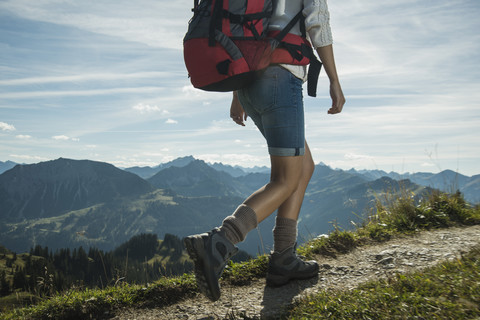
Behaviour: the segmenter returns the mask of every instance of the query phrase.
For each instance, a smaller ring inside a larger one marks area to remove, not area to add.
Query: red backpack
[[[273,9],[272,0],[200,0],[194,0],[193,17],[190,21],[184,40],[184,58],[191,82],[194,87],[208,91],[234,91],[248,86],[255,78],[257,74],[271,64],[281,63],[301,65],[310,64],[308,75],[308,92],[309,96],[315,96],[318,77],[322,64],[316,57],[305,35],[304,18],[302,12],[298,13],[282,31],[269,32],[268,28]],[[302,36],[288,33],[296,23],[300,23]]]

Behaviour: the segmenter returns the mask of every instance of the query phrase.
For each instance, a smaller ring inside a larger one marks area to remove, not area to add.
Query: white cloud
[[[367,160],[372,159],[374,158],[368,155],[365,155],[352,153],[348,153],[344,155],[344,158],[348,160]]]
[[[52,139],[57,140],[61,140],[65,141],[71,139],[67,136],[63,135],[58,135],[56,136],[52,136]]]
[[[16,130],[14,126],[10,124],[4,122],[0,122],[0,129],[3,131],[12,131]]]
[[[16,138],[19,139],[23,140],[27,140],[33,138],[29,135],[16,135]]]
[[[76,90],[54,91],[28,91],[20,92],[0,93],[0,98],[5,99],[14,99],[37,98],[45,98],[67,96],[86,96],[90,97],[92,96],[101,95],[143,93],[156,93],[160,92],[164,88],[158,87],[134,87],[130,88],[115,88],[105,89],[83,90]]]
[[[122,79],[142,79],[164,77],[172,76],[166,72],[138,72],[136,73],[90,73],[74,75],[58,76],[33,77],[25,78],[14,79],[4,80],[0,80],[0,86],[15,86],[35,84],[61,83],[70,82],[99,81],[108,81]]]
[[[72,138],[68,136],[64,135],[55,135],[57,136],[52,136],[52,139],[59,141],[70,141],[68,140],[72,141],[77,142],[81,140],[78,138]]]
[[[147,104],[141,103],[138,104],[132,107],[134,110],[138,111],[142,114],[149,113],[157,112],[161,112],[164,115],[169,114],[169,110],[165,110],[156,105],[154,105],[152,106]]]
[[[206,91],[195,88],[190,84],[191,85],[187,85],[183,86],[181,90],[185,97],[189,99],[201,100],[203,106],[207,106],[211,105],[211,101],[214,100],[220,100],[225,98],[226,97],[231,97],[231,93],[228,92],[224,93]]]
[[[437,166],[433,163],[429,162],[423,162],[421,165],[421,167],[426,167],[430,168],[435,167]]]
[[[135,161],[141,163],[149,159],[146,150],[165,151],[165,156],[151,155],[153,163],[205,151],[205,141],[209,142],[210,157],[224,163],[243,164],[269,163],[264,140],[249,118],[246,128],[238,127],[227,117],[231,94],[207,92],[193,88],[188,79],[181,57],[181,40],[190,17],[191,0],[164,1],[142,0],[135,2],[123,0],[82,1],[60,0],[0,0],[0,11],[19,21],[11,27],[20,35],[0,49],[6,56],[6,66],[0,66],[0,98],[5,101],[0,108],[4,122],[22,118],[22,127],[27,127],[35,138],[18,144],[20,135],[0,147],[0,157],[6,157],[5,150],[17,154],[52,154],[52,158],[70,151],[65,148],[65,143],[57,143],[58,149],[45,148],[39,151],[42,136],[50,137],[58,133],[68,133],[68,141],[74,141],[71,136],[80,137],[88,143],[96,143],[103,159],[115,159],[116,154],[137,154]],[[422,170],[422,162],[432,162],[423,150],[436,143],[442,143],[442,153],[438,158],[436,167],[451,168],[468,165],[468,173],[478,174],[480,110],[477,106],[480,98],[478,64],[480,52],[480,25],[476,15],[478,4],[472,0],[424,2],[416,0],[368,1],[345,0],[329,2],[337,66],[348,102],[339,116],[326,116],[330,101],[327,76],[322,69],[317,99],[306,98],[306,135],[315,160],[343,167]],[[44,21],[51,41],[41,47],[27,42],[37,31],[27,29],[37,21]],[[54,58],[37,63],[38,59],[56,49],[65,50],[57,53],[66,60]],[[0,132],[16,130],[12,124],[0,123]],[[80,159],[93,150],[73,148]],[[65,40],[63,31],[68,31],[79,38]],[[75,124],[76,131],[72,131],[68,124]],[[251,153],[242,159],[242,151]],[[165,123],[176,125],[167,129]],[[159,47],[176,49],[163,51]],[[242,145],[251,143],[249,150]]]
[[[20,159],[24,161],[45,161],[50,159],[41,156],[29,155],[11,154],[8,156],[10,156],[12,160]]]
[[[233,166],[238,165],[243,167],[247,167],[262,166],[269,165],[269,156],[258,156],[250,154],[244,153],[236,154],[238,153],[228,153],[222,154],[212,153],[210,154],[204,154],[194,155],[195,158],[203,160],[209,163],[222,162],[220,163],[228,164]]]
[[[183,36],[186,30],[186,25],[192,14],[189,9],[194,4],[187,0],[169,1],[138,1],[134,2],[128,1],[100,1],[86,0],[81,2],[65,1],[37,1],[33,2],[26,0],[5,0],[0,3],[0,9],[8,10],[28,19],[71,26],[92,32],[120,38],[129,41],[142,43],[154,47],[181,49]]]

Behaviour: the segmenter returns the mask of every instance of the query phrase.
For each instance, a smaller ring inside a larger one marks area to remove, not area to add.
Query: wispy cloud
[[[0,99],[17,99],[46,98],[66,96],[87,96],[108,95],[121,94],[144,93],[157,93],[161,92],[163,88],[159,87],[135,87],[133,88],[115,88],[109,89],[87,90],[76,90],[54,91],[30,91],[20,92],[0,93]]]
[[[97,33],[118,37],[133,42],[140,42],[155,47],[159,47],[181,49],[182,45],[181,39],[186,30],[185,26],[191,14],[190,9],[194,3],[184,0],[155,2],[142,0],[134,2],[122,0],[114,1],[107,0],[101,2],[90,0],[79,2],[61,1],[37,1],[33,2],[26,0],[7,0],[0,3],[0,8],[12,12],[29,19],[66,25]]]
[[[140,112],[141,114],[158,112],[164,114],[164,115],[169,114],[168,110],[165,110],[156,105],[152,105],[141,103],[138,104],[132,107],[135,110]]]
[[[345,154],[344,158],[350,160],[361,160],[372,159],[372,157],[368,155],[360,154],[350,153],[346,153],[348,154]]]
[[[52,136],[53,141],[54,140],[61,141],[73,141],[77,142],[81,139],[77,138],[73,138],[65,135],[55,135],[57,136]]]
[[[55,136],[52,136],[52,139],[61,141],[65,141],[71,139],[68,136],[64,135],[59,135]]]
[[[479,73],[476,67],[480,55],[479,50],[480,34],[472,31],[480,29],[480,21],[475,18],[479,3],[470,0],[425,2],[406,0],[395,1],[373,1],[365,2],[353,1],[331,2],[332,20],[334,27],[334,39],[341,72],[346,86],[357,92],[361,90],[377,90],[389,86],[391,92],[398,90],[410,90],[416,92],[440,92],[451,91],[457,83],[471,79],[478,79]]]
[[[246,127],[235,126],[229,118],[230,93],[214,93],[197,90],[190,85],[181,54],[183,36],[191,15],[192,0],[165,1],[141,0],[135,2],[123,0],[85,1],[54,0],[2,0],[0,4],[0,13],[9,20],[0,20],[0,42],[0,50],[4,64],[0,69],[0,109],[2,113],[0,155],[5,161],[12,155],[36,155],[54,158],[60,156],[90,157],[119,164],[154,164],[191,154],[207,160],[249,166],[269,163],[264,140],[249,118]],[[306,136],[316,161],[344,168],[373,168],[417,171],[432,163],[427,150],[438,147],[435,168],[466,168],[471,173],[477,174],[480,151],[480,111],[478,107],[480,75],[480,21],[477,16],[480,8],[477,0],[433,1],[403,0],[381,1],[342,0],[329,2],[336,60],[347,103],[342,114],[329,117],[326,113],[330,103],[328,78],[322,70],[317,99],[305,98]],[[55,140],[57,133],[61,133],[70,140]],[[81,138],[83,146],[72,142],[72,137]],[[30,135],[36,138],[23,139]]]
[[[0,80],[0,86],[17,86],[35,84],[46,84],[57,83],[74,82],[97,81],[104,81],[136,79],[161,78],[170,77],[172,76],[165,72],[140,72],[136,73],[90,73],[74,75],[58,76],[33,77],[16,79]]]
[[[195,155],[195,157],[209,163],[221,162],[222,163],[227,163],[231,165],[238,165],[246,167],[264,166],[266,161],[268,161],[268,156],[260,156],[243,153],[200,153]]]
[[[44,161],[49,160],[49,158],[40,156],[32,155],[11,154],[10,155],[9,153],[9,157],[13,160],[28,161]]]
[[[12,131],[16,130],[14,126],[10,124],[4,122],[0,122],[0,129],[3,131]]]
[[[24,140],[28,140],[32,138],[32,136],[28,135],[17,135],[15,136],[17,139]]]

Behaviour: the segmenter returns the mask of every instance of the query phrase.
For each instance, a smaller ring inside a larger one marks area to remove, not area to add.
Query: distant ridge
[[[462,192],[466,200],[472,203],[480,203],[480,175],[475,175],[471,177],[466,176],[451,170],[445,170],[435,174],[426,172],[406,173],[401,174],[394,172],[387,172],[380,170],[359,170],[351,169],[345,172],[358,175],[371,181],[384,177],[388,177],[395,180],[408,180],[419,185],[436,189],[446,192],[454,192],[458,191]]]
[[[87,160],[75,160],[60,158],[56,160],[27,165],[18,165],[0,175],[0,218],[4,221],[22,221],[23,219],[49,217],[55,216],[68,211],[84,208],[99,203],[116,198],[141,194],[153,190],[149,183],[135,175],[124,171],[106,163]]]
[[[105,250],[109,250],[138,233],[156,233],[160,239],[167,233],[182,237],[191,233],[204,232],[216,226],[240,204],[246,197],[269,181],[269,172],[259,172],[249,173],[245,168],[206,163],[189,155],[155,167],[158,172],[146,180],[135,174],[106,163],[87,160],[60,159],[29,165],[17,165],[0,175],[0,244],[14,251],[24,251],[36,244],[47,245],[51,248],[64,247],[93,246]],[[299,242],[303,241],[312,236],[329,232],[333,224],[348,229],[355,222],[359,222],[370,209],[377,196],[387,192],[397,192],[406,188],[417,195],[432,187],[447,187],[447,191],[452,191],[452,185],[459,187],[468,202],[478,203],[480,187],[480,176],[466,177],[450,171],[433,174],[423,173],[402,175],[377,171],[337,170],[323,164],[318,164],[306,193],[299,222]],[[274,214],[246,239],[240,248],[253,255],[271,249],[274,218]],[[242,175],[234,176],[227,172],[232,169]]]
[[[214,163],[209,165],[213,168],[218,171],[223,171],[229,174],[234,177],[238,177],[246,175],[250,173],[268,173],[270,172],[270,168],[266,167],[265,166],[261,167],[256,166],[251,168],[247,168],[239,166],[232,166],[223,164],[223,163],[216,162]]]
[[[1,174],[6,171],[14,167],[17,163],[10,161],[8,161],[4,162],[0,161],[0,174]]]
[[[159,172],[165,169],[172,167],[176,167],[181,168],[189,165],[191,162],[199,160],[191,156],[184,156],[186,157],[181,157],[166,163],[151,167],[150,166],[138,167],[138,166],[126,168],[123,170],[137,174],[144,179],[148,179],[152,177]],[[209,166],[218,171],[221,171],[227,173],[233,177],[237,177],[246,175],[250,173],[269,173],[269,168],[264,166],[260,167],[256,166],[251,168],[247,168],[239,166],[233,166],[224,164],[219,162],[212,163],[214,164],[207,163]]]
[[[192,156],[185,156],[187,157],[182,157],[166,163],[164,164],[160,164],[154,167],[147,167],[149,166],[141,167],[137,167],[139,166],[127,168],[124,170],[136,174],[142,178],[147,179],[153,176],[162,170],[172,167],[184,167],[196,159]]]
[[[195,160],[183,167],[176,167],[172,166],[159,172],[147,180],[155,187],[161,189],[171,189],[180,194],[188,196],[245,196],[250,191],[235,181],[234,177],[222,171],[218,171],[211,167],[202,160]]]

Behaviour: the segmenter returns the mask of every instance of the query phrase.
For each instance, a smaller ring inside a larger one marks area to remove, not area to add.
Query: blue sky
[[[204,160],[248,167],[269,164],[265,142],[250,120],[245,128],[237,126],[229,118],[230,94],[201,92],[191,87],[183,62],[182,39],[191,15],[192,0],[142,0],[136,1],[114,0],[0,0],[0,161],[31,163],[59,158],[88,159],[108,162],[120,167],[155,165],[183,156],[191,155]],[[342,115],[326,115],[330,103],[326,75],[322,73],[316,98],[305,97],[306,135],[316,163],[323,162],[335,168],[377,169],[401,172],[437,171],[449,169],[468,175],[480,174],[480,21],[480,2],[476,0],[389,0],[344,0],[329,2],[337,65],[347,102]]]

